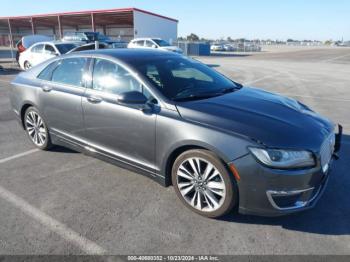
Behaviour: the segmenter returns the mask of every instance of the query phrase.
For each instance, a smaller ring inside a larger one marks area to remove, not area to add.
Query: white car
[[[219,44],[213,44],[210,46],[210,50],[213,51],[225,51],[225,49],[223,45]]]
[[[233,45],[229,44],[226,44],[223,46],[225,51],[234,51],[234,49]]]
[[[180,47],[170,45],[168,42],[159,38],[138,38],[131,40],[129,44],[128,43],[128,48],[158,48],[162,50],[170,51],[178,53],[183,53],[182,49],[178,48]]]
[[[58,56],[64,54],[77,47],[79,45],[75,43],[59,42],[39,42],[34,44],[19,55],[19,62],[18,60],[20,66],[23,70],[27,70],[32,67],[53,57]]]

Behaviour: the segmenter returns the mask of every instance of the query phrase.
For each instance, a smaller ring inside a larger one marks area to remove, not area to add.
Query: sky
[[[0,16],[11,16],[71,11],[134,7],[171,17],[179,20],[178,29],[178,36],[186,36],[193,32],[201,37],[213,39],[224,38],[272,39],[285,40],[289,38],[302,40],[306,39],[319,40],[342,40],[350,40],[350,0],[221,0],[95,0],[1,0]]]

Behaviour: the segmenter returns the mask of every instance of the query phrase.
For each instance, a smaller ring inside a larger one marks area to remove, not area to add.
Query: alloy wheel
[[[31,65],[27,60],[24,64],[24,68],[25,70],[29,70],[32,66]]]
[[[207,160],[200,158],[186,158],[180,165],[177,170],[177,186],[182,196],[188,204],[189,204],[194,208],[200,211],[207,212],[213,212],[220,208],[224,202],[226,194],[226,188],[223,177],[215,166]]]
[[[41,147],[46,144],[47,136],[47,130],[43,121],[39,114],[34,111],[30,111],[26,116],[25,123],[26,125],[26,129],[29,136],[35,145]]]

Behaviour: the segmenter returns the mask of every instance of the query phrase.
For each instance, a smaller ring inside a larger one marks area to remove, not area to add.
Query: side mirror
[[[154,44],[153,43],[152,48],[158,48],[158,46]]]
[[[135,91],[129,91],[131,92],[126,92],[119,95],[118,102],[125,104],[134,105],[138,105],[143,106],[147,103],[147,99],[145,95],[143,93]]]

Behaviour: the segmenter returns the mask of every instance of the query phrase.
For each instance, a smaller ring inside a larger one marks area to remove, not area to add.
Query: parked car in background
[[[124,41],[120,40],[114,40],[107,36],[98,32],[67,32],[62,39],[62,41],[78,41],[87,43],[91,43],[97,41],[101,43],[103,43],[108,44],[110,48],[126,48],[128,43]]]
[[[88,50],[101,49],[105,49],[110,47],[107,44],[99,42],[97,48],[95,43],[89,43],[81,45],[78,46],[74,48],[67,52],[68,55],[68,53],[84,51]]]
[[[142,173],[166,186],[172,185],[181,202],[195,212],[208,217],[218,217],[230,212],[235,206],[240,213],[270,216],[283,215],[312,208],[320,198],[326,187],[341,141],[342,128],[309,108],[296,100],[255,88],[240,85],[198,61],[175,53],[149,49],[108,49],[73,53],[52,59],[24,73],[20,73],[11,84],[10,99],[14,113],[33,144],[40,149],[48,151],[53,144],[66,146]]]
[[[233,51],[234,49],[233,45],[229,44],[226,44],[223,46],[225,51]]]
[[[170,45],[168,42],[159,38],[138,38],[131,40],[129,44],[128,43],[128,48],[157,48],[161,50],[172,51],[172,52],[181,53],[182,55],[183,51],[180,47]]]
[[[60,42],[56,42],[39,42],[34,44],[29,48],[22,52],[19,57],[19,64],[22,69],[27,70],[32,67],[53,57],[65,54],[71,50],[79,46],[80,45],[76,43]]]
[[[53,40],[53,37],[42,35],[27,35],[29,36],[24,36],[18,41],[16,45],[17,49],[16,56],[16,60],[18,63],[20,54],[34,44],[38,42],[51,41]]]
[[[210,50],[213,51],[225,51],[225,49],[223,45],[221,44],[213,44],[210,46]]]

